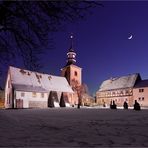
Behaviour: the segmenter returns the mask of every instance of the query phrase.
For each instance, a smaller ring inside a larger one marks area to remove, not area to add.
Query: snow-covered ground
[[[105,147],[110,147],[108,146],[117,147],[148,147],[148,110],[135,111],[131,109],[127,110],[117,109],[117,110],[90,108],[83,108],[79,109],[75,108],[54,108],[52,109],[18,109],[14,110],[10,109],[6,110],[0,110],[0,147]]]

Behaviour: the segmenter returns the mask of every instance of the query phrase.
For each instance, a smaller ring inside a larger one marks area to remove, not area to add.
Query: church
[[[65,66],[61,69],[61,76],[56,76],[32,71],[14,67],[10,66],[8,70],[8,72],[5,87],[5,108],[39,108],[58,107],[67,107],[74,106],[80,103],[79,96],[79,89],[82,83],[82,78],[81,71],[82,69],[80,67],[76,66],[76,54],[73,48],[73,36],[71,36],[71,45],[67,53],[67,62]]]

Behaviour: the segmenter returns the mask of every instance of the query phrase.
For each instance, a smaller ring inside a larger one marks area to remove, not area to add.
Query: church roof
[[[103,81],[103,82],[100,87],[98,91],[103,91],[117,89],[127,88],[131,88],[134,87],[135,84],[138,78],[139,78],[141,79],[139,74],[130,74],[130,75],[119,77],[111,78],[107,80]]]
[[[30,90],[31,91],[47,92],[52,91],[69,92],[73,92],[65,77],[55,76],[47,74],[40,73],[31,71],[18,68],[17,68],[10,66],[9,70],[10,72],[11,80],[12,86],[13,84],[14,89],[28,91]]]

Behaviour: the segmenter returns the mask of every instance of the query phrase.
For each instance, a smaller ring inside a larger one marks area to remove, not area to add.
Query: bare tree
[[[0,63],[2,64],[6,63],[10,61],[16,57],[16,55],[20,55],[24,62],[25,67],[31,70],[37,70],[40,66],[38,55],[43,52],[42,45],[46,46],[48,42],[48,32],[58,31],[63,24],[64,26],[64,22],[72,22],[76,20],[83,19],[92,7],[101,6],[98,2],[92,1],[0,1],[0,58]]]
[[[71,86],[74,92],[77,93],[78,97],[78,108],[80,108],[80,107],[84,101],[83,98],[83,97],[86,93],[89,97],[89,90],[87,84],[84,83],[80,85],[77,80],[73,79],[72,78],[71,85]]]

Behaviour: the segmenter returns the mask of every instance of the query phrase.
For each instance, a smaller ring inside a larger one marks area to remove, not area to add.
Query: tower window
[[[75,70],[74,75],[77,76],[77,71],[76,72]]]

